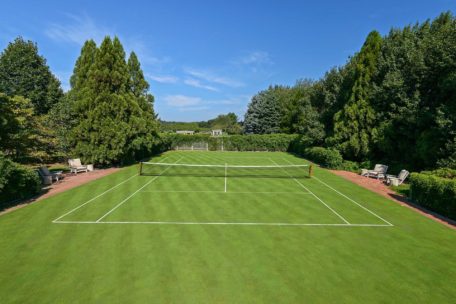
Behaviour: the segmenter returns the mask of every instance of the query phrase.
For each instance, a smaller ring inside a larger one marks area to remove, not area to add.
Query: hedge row
[[[266,134],[264,135],[235,135],[223,138],[223,144],[224,150],[231,151],[281,151],[283,152],[290,151],[291,144],[297,137],[296,135],[284,134]]]
[[[0,210],[13,206],[17,200],[27,198],[40,192],[41,187],[41,183],[39,178],[37,172],[22,165],[15,163],[6,157],[0,151]]]
[[[322,147],[313,147],[304,149],[303,154],[304,157],[324,167],[332,169],[337,169],[341,167],[343,163],[343,159],[341,155],[338,150],[330,149]]]
[[[432,172],[424,172],[422,173],[412,173],[410,179],[410,187],[411,199],[417,204],[442,215],[451,219],[456,220],[456,179],[443,178],[432,174]],[[442,168],[437,174],[443,173]]]
[[[207,143],[209,150],[240,151],[290,151],[291,144],[297,137],[296,135],[284,134],[251,135],[237,135],[218,137],[214,137],[204,134],[187,135],[179,134],[161,134],[161,150],[163,151],[171,149],[176,149],[176,147],[198,143]]]

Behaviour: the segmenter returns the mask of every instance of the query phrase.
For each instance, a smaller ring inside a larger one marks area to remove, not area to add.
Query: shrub
[[[360,170],[360,164],[356,162],[353,161],[343,160],[342,164],[336,169],[338,169],[347,171],[354,172],[358,173]]]
[[[410,189],[411,199],[417,204],[454,220],[456,220],[456,179],[443,178],[429,173],[428,171],[423,173],[412,173],[410,180]]]
[[[312,161],[317,163],[324,167],[332,169],[336,169],[341,167],[343,159],[339,151],[333,149],[329,149],[321,147],[311,147],[313,148],[308,148],[304,150],[304,156]]]
[[[33,170],[19,164],[15,163],[0,153],[0,210],[14,205],[15,201],[29,197],[39,192],[41,183],[37,173]]]
[[[456,178],[456,171],[455,169],[445,168],[441,168],[431,171],[425,171],[421,172],[422,174],[438,176],[439,177],[452,179]]]

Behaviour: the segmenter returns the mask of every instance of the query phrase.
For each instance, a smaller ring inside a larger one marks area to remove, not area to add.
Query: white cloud
[[[209,109],[209,107],[207,106],[198,106],[196,107],[183,107],[178,109],[179,112],[187,112],[204,111]]]
[[[236,62],[249,65],[250,64],[258,65],[263,64],[272,64],[272,61],[268,53],[264,51],[254,51],[242,57],[238,60]]]
[[[63,24],[55,23],[51,23],[45,31],[45,35],[53,40],[58,42],[73,43],[79,45],[83,45],[87,40],[92,39],[98,44],[107,36],[118,36],[124,46],[127,57],[132,50],[136,53],[139,58],[141,63],[145,65],[158,65],[170,62],[172,58],[168,57],[156,57],[151,54],[148,47],[140,37],[124,36],[109,27],[98,25],[91,17],[86,14],[78,15],[70,14],[66,14],[68,21]]]
[[[196,79],[187,79],[183,82],[186,84],[190,86],[192,86],[198,88],[207,89],[205,90],[213,91],[217,92],[218,90],[218,89],[212,86],[203,84],[198,80]]]
[[[179,81],[178,77],[177,77],[170,75],[154,75],[146,73],[145,72],[145,76],[150,79],[160,83],[169,83],[171,84],[176,83]]]
[[[184,69],[184,70],[187,74],[199,79],[204,80],[208,82],[219,84],[231,87],[241,87],[245,85],[242,82],[228,78],[219,76],[209,71],[205,70],[200,70],[189,68]]]
[[[164,97],[165,102],[170,106],[180,108],[194,106],[199,105],[204,101],[199,97],[193,97],[182,95],[169,95]]]
[[[79,45],[83,45],[85,41],[89,39],[94,39],[97,43],[101,42],[104,37],[108,35],[113,36],[113,32],[111,29],[94,24],[96,23],[87,15],[83,15],[79,16],[71,14],[66,14],[71,21],[63,25],[64,24],[51,23],[49,27],[45,30],[45,34],[50,38],[56,41],[60,41],[78,44]]]

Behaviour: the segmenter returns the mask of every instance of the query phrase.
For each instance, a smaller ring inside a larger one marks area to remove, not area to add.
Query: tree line
[[[285,133],[299,133],[304,147],[321,146],[338,150],[345,159],[359,162],[368,160],[379,161],[412,169],[432,168],[441,166],[456,167],[456,19],[449,11],[434,19],[401,28],[393,28],[383,38],[376,30],[369,33],[360,51],[349,58],[345,65],[332,68],[319,80],[300,80],[293,86],[274,85],[252,97],[244,121],[244,132],[252,134]]]

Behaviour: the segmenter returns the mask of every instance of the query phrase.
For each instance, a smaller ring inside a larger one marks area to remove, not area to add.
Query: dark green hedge
[[[436,175],[432,175],[431,172],[425,172],[421,173],[412,173],[410,179],[410,188],[411,198],[413,202],[428,209],[451,219],[456,220],[456,179],[443,178]],[[439,173],[443,172],[441,169]]]
[[[39,193],[41,186],[41,182],[37,173],[37,172],[22,165],[15,163],[4,156],[4,154],[0,153],[0,210],[13,206],[17,201]]]
[[[341,155],[337,150],[320,147],[314,147],[310,148],[306,148],[304,151],[303,156],[308,159],[324,167],[331,169],[337,169],[341,167],[343,163],[343,159]]]
[[[180,134],[161,134],[161,148],[156,150],[166,151],[167,150],[174,149],[178,146],[183,145],[189,145],[193,143],[208,143],[209,150],[239,151],[289,151],[291,144],[297,137],[296,135],[282,134],[249,135],[237,135],[218,137],[213,137],[209,135],[203,134],[186,135]]]
[[[280,151],[285,152],[290,150],[290,146],[292,142],[296,139],[297,135],[283,134],[266,134],[262,135],[235,135],[223,138],[223,142],[224,150],[231,151]]]

